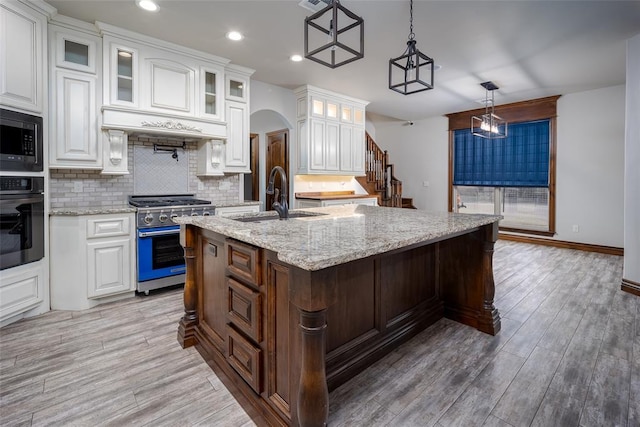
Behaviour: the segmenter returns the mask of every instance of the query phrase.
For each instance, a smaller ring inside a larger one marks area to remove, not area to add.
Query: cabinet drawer
[[[259,248],[248,245],[232,240],[227,240],[225,246],[227,257],[227,269],[229,273],[254,285],[260,286],[261,280]]]
[[[107,218],[87,219],[87,238],[97,238],[119,236],[128,236],[130,233],[130,224],[129,217],[120,217],[116,218]]]
[[[253,345],[236,331],[233,327],[228,326],[228,352],[227,361],[252,388],[257,394],[261,393],[261,350]]]
[[[227,278],[228,292],[228,308],[227,319],[256,342],[262,341],[261,326],[261,317],[262,311],[261,302],[261,296],[259,292],[255,291],[231,278]]]

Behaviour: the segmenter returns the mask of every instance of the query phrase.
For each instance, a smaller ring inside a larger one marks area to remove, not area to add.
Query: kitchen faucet
[[[270,173],[268,185],[266,191],[267,194],[274,194],[274,201],[272,207],[278,212],[280,220],[285,220],[289,218],[287,195],[287,178],[284,169],[280,166],[274,166]],[[280,191],[276,187],[274,191],[274,183],[276,172],[280,172],[281,180],[282,194],[280,195]],[[280,201],[278,201],[279,194],[280,196]]]

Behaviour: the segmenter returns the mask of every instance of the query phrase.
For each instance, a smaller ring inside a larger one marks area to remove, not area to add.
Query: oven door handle
[[[167,230],[151,231],[147,232],[141,231],[138,232],[138,237],[149,237],[166,235],[179,234],[181,230],[177,229],[179,230]]]

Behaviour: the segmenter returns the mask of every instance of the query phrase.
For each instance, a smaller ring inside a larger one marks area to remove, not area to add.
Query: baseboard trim
[[[620,256],[624,256],[624,249],[615,247],[565,241],[536,237],[499,233],[499,239],[524,243],[529,243],[555,247],[601,253],[606,254]]]
[[[640,296],[640,283],[632,281],[628,279],[622,278],[621,290],[635,295]]]

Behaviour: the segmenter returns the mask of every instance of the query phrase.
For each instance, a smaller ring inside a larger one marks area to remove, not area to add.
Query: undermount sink
[[[258,222],[278,220],[280,219],[278,215],[253,215],[249,216],[244,216],[233,218],[228,218],[236,221],[245,222]],[[289,212],[289,219],[314,217],[328,215],[324,213],[304,212]]]

